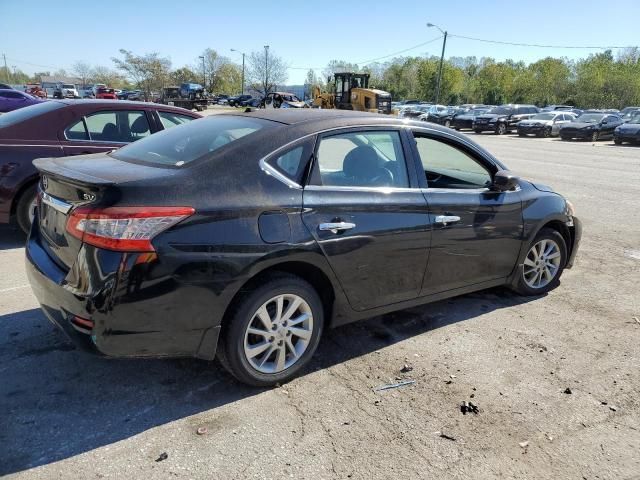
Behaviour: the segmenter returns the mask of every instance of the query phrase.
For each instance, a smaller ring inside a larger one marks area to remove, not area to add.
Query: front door
[[[521,247],[523,228],[521,199],[518,191],[498,192],[488,189],[497,167],[476,153],[451,139],[414,131],[415,144],[426,186],[423,191],[429,207],[432,236],[429,262],[422,291],[423,296],[493,280],[503,279],[509,276],[516,264]]]
[[[402,129],[381,130],[356,130],[321,136],[317,145],[311,179],[304,192],[303,220],[322,250],[335,273],[352,307],[356,310],[364,310],[414,298],[419,296],[427,262],[430,237],[429,222],[426,201],[418,185],[415,169],[408,171],[406,159],[411,157]]]

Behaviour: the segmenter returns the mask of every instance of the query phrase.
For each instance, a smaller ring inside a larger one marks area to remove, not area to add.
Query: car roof
[[[183,113],[188,110],[178,107],[172,106],[151,102],[132,101],[126,100],[94,99],[76,99],[72,100],[49,100],[62,103],[68,106],[88,105],[107,106],[122,109],[133,106],[140,108],[153,109],[169,110]],[[193,114],[195,112],[189,112]]]

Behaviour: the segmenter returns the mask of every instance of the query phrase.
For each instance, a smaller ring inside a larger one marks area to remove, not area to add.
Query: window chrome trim
[[[346,186],[315,185],[314,185],[307,185],[304,190],[315,191],[330,191],[332,190],[344,192],[348,191],[380,193],[386,194],[395,193],[411,193],[420,192],[421,188],[401,187],[380,187]]]
[[[62,213],[66,215],[70,210],[74,206],[70,204],[50,195],[45,192],[41,191],[41,201],[57,211]]]
[[[266,161],[267,156],[259,160],[260,168],[268,175],[273,177],[288,186],[289,188],[302,189],[302,186],[277,170]]]

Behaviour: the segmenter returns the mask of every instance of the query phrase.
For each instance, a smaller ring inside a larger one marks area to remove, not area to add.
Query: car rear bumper
[[[26,245],[26,269],[30,285],[47,318],[60,328],[81,350],[116,357],[168,357],[191,356],[209,360],[214,359],[220,327],[215,314],[216,309],[206,302],[194,302],[195,298],[188,299],[182,315],[176,311],[177,297],[193,297],[194,291],[173,284],[170,275],[148,279],[150,254],[119,253],[83,246],[78,254],[78,260],[67,273],[50,256],[41,243],[37,217]],[[75,317],[86,320],[90,326],[79,325]]]

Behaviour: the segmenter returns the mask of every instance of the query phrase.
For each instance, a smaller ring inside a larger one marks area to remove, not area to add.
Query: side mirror
[[[503,192],[511,190],[517,187],[519,183],[519,177],[515,175],[511,172],[507,170],[501,170],[496,172],[493,179],[493,182],[490,187],[491,190],[496,191]]]

